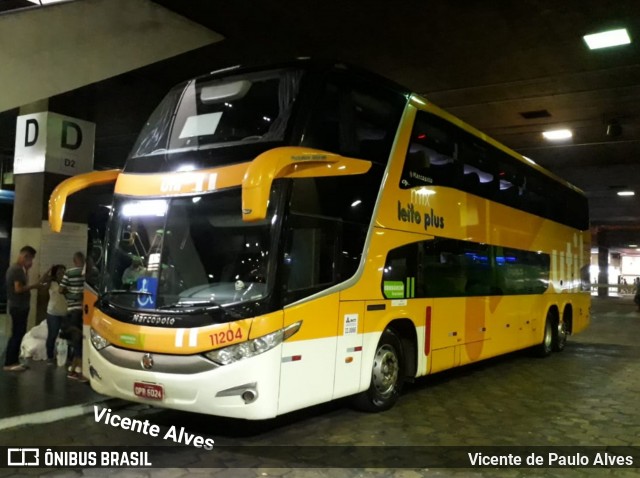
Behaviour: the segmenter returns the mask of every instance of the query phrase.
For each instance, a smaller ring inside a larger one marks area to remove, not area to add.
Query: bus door
[[[336,347],[335,325],[339,310],[339,294],[336,293],[284,309],[284,324],[285,328],[298,322],[302,322],[300,329],[292,338],[283,342],[280,379],[280,393],[278,407],[278,414],[324,402],[331,400],[333,394]]]
[[[342,320],[339,316],[340,309],[339,292],[324,292],[338,281],[339,273],[336,266],[340,252],[340,222],[331,219],[295,213],[290,213],[284,240],[284,301],[286,305],[284,309],[285,327],[301,321],[299,332],[283,343],[279,413],[331,400],[333,395],[335,373],[336,347],[338,323]]]

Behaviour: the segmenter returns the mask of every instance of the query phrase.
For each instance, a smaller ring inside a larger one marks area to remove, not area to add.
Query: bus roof
[[[315,59],[303,57],[277,63],[265,63],[249,65],[237,65],[213,71],[195,79],[223,77],[271,69],[299,68],[317,73],[322,73],[334,70],[342,70],[352,73],[388,87],[411,98],[413,104],[420,109],[426,109],[432,112],[508,154],[520,162],[541,172],[564,186],[584,195],[581,189],[570,183],[526,157],[506,146],[455,116],[431,102],[423,96],[392,80],[364,68],[352,64],[326,59]]]
[[[302,57],[292,60],[273,63],[240,64],[212,71],[210,73],[199,76],[196,80],[207,78],[211,78],[232,76],[259,71],[292,68],[297,68],[318,73],[322,73],[330,71],[341,70],[349,72],[386,86],[402,94],[409,96],[412,91],[398,83],[383,76],[361,67],[349,63],[326,59],[317,59]]]

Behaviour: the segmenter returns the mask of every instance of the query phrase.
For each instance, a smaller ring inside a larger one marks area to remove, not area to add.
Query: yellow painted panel
[[[97,296],[95,292],[86,288],[85,287],[83,294],[83,325],[90,325],[93,315],[94,311],[94,307],[97,300]]]
[[[217,324],[196,328],[175,328],[153,327],[120,322],[95,309],[91,324],[96,331],[110,342],[119,347],[135,350],[183,355],[188,355],[205,352],[237,343],[246,341],[252,324],[252,319],[247,319],[224,324]]]
[[[458,365],[458,361],[456,359],[456,347],[450,347],[437,350],[432,350],[430,359],[431,365],[431,373],[442,371],[447,369],[452,368]]]
[[[467,298],[451,298],[449,299],[434,299],[431,322],[431,348],[432,350],[450,347],[464,343],[465,326],[465,322],[467,307]]]
[[[172,172],[152,174],[120,174],[115,187],[115,193],[124,195],[141,197],[150,196],[170,196],[186,194],[194,194],[210,192],[219,189],[240,185],[250,163],[242,163],[229,166],[194,171]]]
[[[304,340],[308,340],[329,337],[335,337],[337,328],[339,307],[339,294],[335,293],[323,297],[296,305],[285,309],[284,318],[284,327],[302,320],[302,325],[299,331],[289,340],[290,342]]]
[[[254,318],[252,322],[249,338],[252,339],[260,337],[283,328],[283,319],[284,315],[282,311],[278,311]]]
[[[490,352],[489,353],[490,340],[479,340],[481,341],[469,342],[459,347],[460,357],[460,365],[463,365],[481,360],[489,356]]]

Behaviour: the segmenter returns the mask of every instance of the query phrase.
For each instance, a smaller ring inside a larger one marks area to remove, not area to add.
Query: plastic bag
[[[20,357],[25,359],[29,358],[35,361],[47,360],[46,349],[47,327],[46,321],[42,321],[40,324],[34,327],[25,334],[21,343],[20,353]]]
[[[65,366],[67,362],[68,350],[68,344],[66,340],[58,337],[56,341],[56,360],[57,366],[61,367]]]

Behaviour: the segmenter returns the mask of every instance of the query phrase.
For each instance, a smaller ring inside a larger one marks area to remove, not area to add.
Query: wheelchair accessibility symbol
[[[141,277],[137,279],[136,287],[137,285],[137,291],[141,293],[137,297],[136,302],[139,307],[148,309],[155,308],[158,283],[158,278],[152,277]]]

